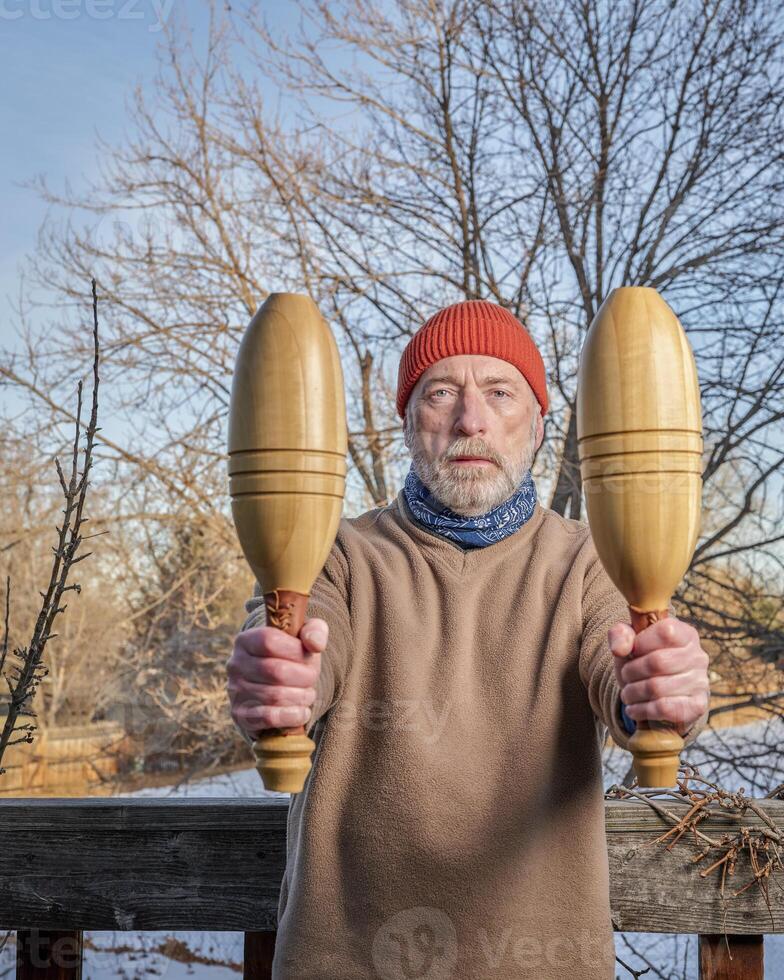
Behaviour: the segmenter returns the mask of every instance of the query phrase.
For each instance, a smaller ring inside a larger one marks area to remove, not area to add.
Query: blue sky
[[[121,139],[126,127],[126,101],[137,83],[149,90],[156,70],[156,48],[162,41],[160,22],[182,7],[184,0],[0,0],[0,129],[5,149],[0,155],[0,346],[12,346],[14,319],[11,303],[17,299],[20,269],[25,255],[33,251],[47,208],[34,191],[19,185],[37,174],[44,174],[52,190],[63,191],[66,179],[76,191],[97,175],[96,133],[112,143]],[[293,27],[299,17],[291,0],[266,0],[260,5],[272,23]],[[197,38],[203,34],[209,17],[206,2],[190,0],[186,15]]]
[[[3,312],[0,339],[5,346],[11,342],[13,317],[9,301],[16,300],[20,267],[25,255],[34,249],[37,233],[46,213],[46,206],[33,191],[18,185],[38,174],[44,174],[52,187],[61,191],[66,179],[76,188],[97,171],[93,145],[96,132],[110,139],[120,138],[123,131],[124,101],[134,83],[153,76],[155,47],[161,37],[151,0],[144,0],[128,9],[125,0],[103,7],[82,3],[69,6],[46,0],[0,0],[0,85],[4,94],[0,110],[0,125],[6,148],[0,159],[0,308]]]

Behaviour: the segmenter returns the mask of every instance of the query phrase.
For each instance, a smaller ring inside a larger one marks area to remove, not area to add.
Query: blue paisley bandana
[[[470,517],[456,514],[431,495],[411,466],[404,483],[403,490],[408,507],[418,523],[439,535],[454,541],[466,549],[484,547],[502,540],[513,534],[528,521],[533,514],[537,499],[536,491],[530,470],[526,474],[516,492],[509,498],[486,514]]]

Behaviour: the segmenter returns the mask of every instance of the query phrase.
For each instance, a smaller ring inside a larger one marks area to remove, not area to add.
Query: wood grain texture
[[[665,933],[714,933],[747,934],[784,932],[784,905],[778,897],[783,880],[770,886],[772,911],[769,912],[759,888],[754,887],[722,906],[717,873],[702,879],[698,872],[713,862],[689,863],[701,850],[684,835],[670,852],[662,845],[652,845],[651,841],[671,825],[654,813],[644,804],[635,802],[607,801],[605,807],[613,921],[616,930]],[[710,818],[699,825],[701,832],[718,840],[724,834],[737,832],[739,827],[763,828],[765,824],[754,815],[734,821],[727,816]],[[747,882],[752,874],[745,856],[738,861],[734,875],[726,880],[725,890],[728,894]],[[784,826],[784,801],[762,800],[758,804],[779,826]],[[665,808],[681,817],[687,811],[686,804],[663,802]]]
[[[634,621],[639,623],[665,609],[691,562],[700,528],[703,450],[700,392],[693,353],[677,317],[653,287],[623,287],[612,290],[591,322],[580,357],[577,397],[578,451],[589,525],[598,556],[612,581],[628,602]],[[640,786],[675,786],[682,743],[675,730],[659,730],[641,723],[629,744]]]
[[[82,980],[83,940],[82,932],[78,930],[48,931],[36,929],[18,931],[16,954],[17,961],[16,974],[17,980]]]
[[[298,636],[309,594],[334,544],[343,507],[348,445],[344,385],[339,354],[333,335],[310,296],[287,293],[272,293],[249,322],[237,355],[231,392],[228,440],[228,466],[232,513],[241,547],[267,601],[268,623]],[[304,726],[266,733],[254,746],[261,780],[269,791],[300,792],[310,769],[315,743],[306,736]],[[296,599],[293,616],[276,616],[277,605],[269,600],[282,595]]]
[[[110,930],[161,929],[268,930],[276,927],[278,895],[285,865],[285,830],[288,805],[287,798],[253,800],[183,800],[109,799],[0,801],[0,928],[73,928]]]
[[[722,935],[700,935],[699,940],[699,980],[764,980],[764,937],[760,935],[738,936],[726,937]]]
[[[0,928],[132,930],[179,929],[268,932],[276,927],[278,895],[285,864],[286,798],[253,800],[41,799],[0,801]],[[759,890],[753,887],[722,909],[716,875],[703,880],[690,860],[698,850],[683,837],[671,853],[649,842],[670,825],[640,802],[605,802],[612,916],[616,930],[671,933],[712,933],[749,934],[784,932],[784,904],[774,899],[772,917]],[[706,834],[719,836],[740,826],[763,826],[756,817],[739,822],[715,817],[700,826]],[[784,801],[760,801],[762,808],[779,824],[784,826]],[[736,887],[748,880],[746,861],[739,861],[733,880]],[[686,804],[667,802],[666,807],[680,816],[686,811]],[[780,886],[773,882],[770,895],[779,895]]]
[[[587,333],[580,360],[577,396],[578,449],[588,518],[596,550],[608,574],[630,605],[641,612],[666,609],[691,560],[700,527],[703,449],[700,393],[693,353],[677,317],[655,289],[644,287],[615,288],[600,307]]]
[[[265,595],[277,589],[308,595],[334,543],[343,505],[348,445],[344,382],[336,341],[313,301],[306,295],[272,293],[249,322],[237,355],[231,391],[228,440],[230,489],[233,517],[242,549]]]
[[[263,932],[246,932],[244,939],[243,980],[271,980],[276,936],[275,931],[265,931]]]

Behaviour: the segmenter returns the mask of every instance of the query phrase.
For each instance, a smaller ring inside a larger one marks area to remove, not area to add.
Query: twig
[[[638,971],[629,965],[616,954],[615,959],[619,963],[630,973],[635,980],[639,980],[639,978],[650,971],[650,966]]]
[[[715,855],[714,862],[699,872],[699,877],[706,878],[720,868],[719,892],[724,903],[727,878],[733,876],[740,855],[746,852],[753,875],[748,882],[730,894],[734,899],[756,884],[762,890],[774,929],[775,925],[769,894],[769,885],[774,871],[783,869],[782,858],[784,835],[769,815],[753,800],[746,798],[743,788],[731,792],[701,777],[696,769],[683,766],[681,778],[677,780],[679,798],[692,804],[687,813],[680,818],[650,797],[659,790],[647,791],[615,785],[606,792],[606,797],[620,799],[631,797],[644,803],[672,825],[668,831],[647,842],[648,845],[662,844],[675,833],[674,839],[665,847],[670,851],[687,831],[706,845],[690,862],[697,865],[710,855]],[[766,826],[761,828],[742,827],[715,840],[698,830],[697,824],[713,815],[720,814],[723,819],[741,820],[750,809]],[[671,791],[667,796],[676,796]]]
[[[2,674],[6,659],[8,646],[9,630],[10,602],[11,581],[10,576],[7,576],[6,583],[6,599],[5,620],[4,635],[2,647],[2,654],[0,657],[0,676]]]

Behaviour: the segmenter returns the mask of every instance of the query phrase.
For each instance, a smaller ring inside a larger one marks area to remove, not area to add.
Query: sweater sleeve
[[[627,603],[607,574],[591,543],[594,556],[587,569],[584,581],[582,613],[582,634],[580,650],[580,671],[594,715],[606,725],[614,742],[624,749],[628,749],[628,742],[636,727],[635,723],[625,715],[615,674],[613,658],[607,636],[609,629],[618,622],[630,623],[630,618]],[[684,744],[690,744],[705,727],[708,717],[707,709],[684,736]]]
[[[340,544],[336,541],[321,572],[312,587],[306,611],[306,619],[321,618],[329,625],[329,636],[327,646],[321,657],[321,669],[316,685],[316,698],[306,730],[310,736],[319,719],[333,706],[340,696],[352,647],[352,631],[350,617],[348,588],[349,578],[348,564]],[[248,614],[241,631],[266,625],[265,607],[260,585],[256,581],[253,596],[245,602],[245,609]],[[240,728],[244,739],[252,744],[254,739]]]

